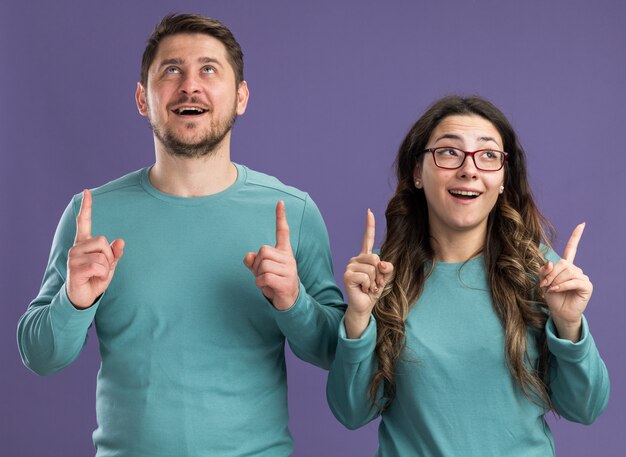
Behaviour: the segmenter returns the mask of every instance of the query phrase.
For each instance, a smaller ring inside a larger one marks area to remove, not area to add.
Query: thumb
[[[252,270],[252,267],[256,258],[256,254],[252,252],[250,252],[244,257],[243,262],[248,269]]]
[[[378,263],[377,268],[379,275],[377,274],[376,283],[377,281],[377,285],[381,290],[385,286],[391,275],[393,271],[393,265],[389,262],[382,261]]]
[[[393,264],[389,263],[391,262],[382,261],[378,264],[378,269],[380,273],[386,276],[392,273],[394,269]]]
[[[116,239],[111,243],[111,247],[115,261],[116,262],[122,257],[125,245],[125,243],[123,239]]]
[[[554,264],[550,261],[548,260],[539,270],[538,272],[539,276],[539,287],[545,287],[548,283],[547,279],[546,278],[552,271],[554,267]]]

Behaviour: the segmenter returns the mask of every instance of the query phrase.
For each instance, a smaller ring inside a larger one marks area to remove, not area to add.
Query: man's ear
[[[139,112],[142,116],[147,117],[148,113],[148,106],[146,96],[146,91],[144,87],[141,82],[137,82],[137,88],[135,96],[136,100],[137,107]]]
[[[244,114],[246,109],[249,96],[249,91],[248,86],[246,81],[241,81],[237,89],[237,97],[236,112],[239,116]]]

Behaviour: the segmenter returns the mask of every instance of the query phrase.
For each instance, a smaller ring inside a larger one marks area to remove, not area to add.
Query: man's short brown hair
[[[217,20],[196,14],[179,14],[173,13],[164,17],[156,27],[149,38],[143,54],[141,68],[141,84],[146,88],[148,81],[148,71],[155,58],[161,40],[166,37],[177,34],[192,33],[199,33],[208,35],[213,37],[220,41],[226,48],[228,60],[234,70],[236,83],[237,88],[244,79],[243,70],[244,65],[242,49],[230,30],[223,24]]]

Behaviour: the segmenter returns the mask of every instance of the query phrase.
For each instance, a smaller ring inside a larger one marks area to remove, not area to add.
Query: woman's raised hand
[[[550,260],[539,270],[540,280],[539,286],[544,289],[546,302],[560,338],[576,342],[580,339],[582,316],[592,294],[593,286],[588,276],[578,267],[574,263],[577,248],[585,227],[584,222],[575,228],[565,248],[563,258],[554,265]]]
[[[345,325],[348,338],[354,339],[359,338],[369,323],[372,310],[384,287],[393,272],[393,264],[381,260],[377,254],[372,253],[375,237],[375,219],[373,213],[368,208],[366,220],[366,226],[361,251],[358,256],[352,258],[349,263],[344,274],[344,283],[348,300],[348,308],[345,315]]]

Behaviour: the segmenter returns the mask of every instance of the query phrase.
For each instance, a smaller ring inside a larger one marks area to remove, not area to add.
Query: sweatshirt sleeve
[[[377,363],[375,354],[376,340],[376,322],[372,316],[368,326],[359,339],[347,339],[343,318],[340,324],[336,356],[330,369],[327,382],[327,401],[334,415],[343,425],[352,430],[356,429],[368,423],[377,417],[380,413],[378,408],[372,405],[369,392],[369,387],[372,377],[377,369]],[[382,402],[382,385],[376,400],[377,405]]]
[[[69,300],[65,288],[67,265],[67,254],[74,241],[76,209],[80,197],[74,197],[62,215],[55,234],[47,266],[38,296],[30,304],[18,322],[17,333],[17,343],[23,363],[30,369],[40,375],[52,374],[64,368],[76,359],[86,341],[88,329],[99,305],[99,301],[89,308],[82,310],[76,309]]]
[[[569,420],[585,424],[590,424],[603,412],[607,405],[610,392],[610,383],[607,369],[599,354],[586,320],[583,315],[581,339],[576,343],[559,338],[556,334],[556,328],[551,318],[546,323],[547,342],[550,353],[550,382],[551,398],[558,413]]]
[[[272,308],[279,327],[287,339],[292,350],[299,358],[328,370],[333,359],[337,342],[337,328],[345,310],[342,294],[334,279],[328,234],[322,217],[316,205],[307,194],[294,253],[296,259],[300,284],[299,296],[293,306],[287,310],[282,311]]]

